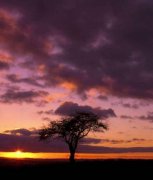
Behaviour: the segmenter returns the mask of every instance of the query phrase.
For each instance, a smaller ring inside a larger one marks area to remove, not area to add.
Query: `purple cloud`
[[[65,151],[69,151],[64,143],[65,142],[56,142],[56,141],[49,143],[40,142],[38,137],[36,136],[30,136],[24,135],[20,136],[16,135],[0,134],[0,151],[17,151],[15,150],[20,149],[26,152],[56,152],[60,150],[61,152]]]
[[[5,62],[0,61],[0,70],[5,70],[9,69],[9,64]]]
[[[34,91],[32,90],[28,91],[24,90],[22,91],[20,90],[8,89],[5,93],[0,96],[0,101],[4,103],[24,103],[22,102],[31,103],[36,102],[36,99],[42,97],[43,97],[48,94],[47,92],[43,91]]]
[[[38,134],[38,130],[36,130],[30,131],[30,130],[23,128],[18,129],[8,130],[4,131],[4,133],[13,135],[26,136],[34,135]]]
[[[108,97],[103,95],[99,95],[97,98],[103,101],[108,101]]]
[[[77,0],[62,0],[59,4],[55,0],[49,1],[50,0],[43,1],[27,0],[22,2],[14,0],[0,0],[0,6],[3,10],[0,11],[1,16],[0,23],[1,28],[0,35],[1,40],[0,45],[12,55],[16,57],[24,57],[26,61],[19,63],[21,68],[27,68],[36,71],[40,70],[42,73],[42,79],[45,85],[50,87],[59,86],[66,82],[76,87],[71,89],[81,95],[92,88],[96,88],[100,93],[105,91],[105,94],[121,97],[128,97],[142,99],[153,99],[153,63],[152,58],[153,54],[152,49],[153,39],[152,41],[153,30],[153,25],[152,21],[153,15],[153,6],[152,1],[123,1],[105,0],[96,2],[92,0]]]
[[[40,140],[36,137],[32,136],[21,135],[23,136],[12,135],[4,134],[0,134],[0,151],[8,151],[10,152],[15,151],[18,149],[20,149],[26,152],[68,152],[68,149],[65,143],[59,140],[53,141],[49,142],[51,143],[46,143],[39,141]],[[143,147],[123,148],[112,148],[100,146],[91,146],[90,143],[98,143],[99,140],[87,139],[88,144],[79,144],[78,151],[76,152],[101,153],[112,153],[131,152],[153,152],[153,148],[151,147]],[[109,143],[121,143],[123,142],[118,142],[115,140]],[[143,141],[143,139],[138,139],[134,141]]]
[[[135,117],[141,120],[146,120],[152,122],[153,122],[153,112],[148,112],[148,114],[146,115],[137,116]]]
[[[139,107],[139,105],[137,104],[124,103],[122,103],[123,107],[127,108],[138,109]]]
[[[102,118],[103,118],[116,117],[116,116],[115,112],[111,109],[101,109],[100,107],[94,108],[90,106],[82,106],[77,104],[77,103],[70,102],[66,102],[61,105],[55,110],[55,114],[65,115],[69,115],[73,114],[77,112],[83,112],[81,111],[89,112],[93,112]]]
[[[52,109],[51,110],[43,111],[43,110],[36,112],[41,115],[43,114],[48,115],[50,115],[54,113],[54,111]]]
[[[40,87],[45,87],[43,85],[39,83],[37,78],[32,77],[28,77],[20,78],[15,74],[10,74],[6,76],[6,79],[13,83],[23,83],[35,86]]]
[[[125,119],[134,119],[134,117],[127,115],[121,115],[120,118]]]
[[[121,138],[121,140],[111,139],[102,139],[101,142],[104,143],[117,144],[130,143],[134,142],[137,143],[143,142],[147,140],[145,139],[139,138],[141,139],[137,138],[133,138],[133,139],[126,140],[122,140]]]

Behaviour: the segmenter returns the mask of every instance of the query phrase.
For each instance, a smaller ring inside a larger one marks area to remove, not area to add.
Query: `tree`
[[[103,130],[107,130],[107,125],[103,123],[97,115],[93,113],[83,112],[79,112],[70,116],[64,117],[59,121],[51,121],[48,127],[44,128],[40,130],[39,135],[40,140],[45,140],[50,138],[59,137],[63,139],[65,141],[69,148],[70,156],[69,158],[70,162],[74,162],[75,160],[75,154],[78,144],[79,140],[87,136],[90,131],[97,131],[101,130],[103,133]]]

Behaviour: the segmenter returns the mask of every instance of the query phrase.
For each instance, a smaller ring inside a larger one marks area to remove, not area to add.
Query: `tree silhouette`
[[[75,160],[75,154],[78,144],[79,140],[87,136],[90,131],[99,131],[99,130],[103,132],[103,130],[107,130],[107,125],[103,123],[97,115],[93,113],[83,112],[79,112],[70,116],[64,117],[59,121],[51,121],[48,127],[44,128],[40,130],[39,135],[40,140],[45,140],[50,138],[59,137],[63,139],[65,141],[69,148],[70,156],[69,158],[70,162],[74,162]]]

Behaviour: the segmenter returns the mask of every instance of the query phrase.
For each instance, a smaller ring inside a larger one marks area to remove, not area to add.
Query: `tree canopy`
[[[97,115],[91,112],[78,112],[74,114],[66,117],[64,117],[58,121],[51,121],[48,127],[41,129],[39,133],[40,140],[45,140],[51,138],[58,137],[64,139],[64,140],[67,144],[69,148],[70,154],[70,161],[73,162],[75,157],[75,153],[78,145],[79,140],[87,136],[90,131],[102,131],[107,130],[107,125],[103,123]]]

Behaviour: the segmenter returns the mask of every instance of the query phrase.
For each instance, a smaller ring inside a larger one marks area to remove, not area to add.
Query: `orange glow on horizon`
[[[95,154],[89,153],[76,153],[76,154],[75,158],[78,159],[100,159],[98,160],[103,159],[153,159],[153,152],[146,152],[148,153],[143,152],[139,153],[135,152],[131,153],[99,153]],[[28,158],[33,159],[67,159],[68,161],[69,157],[69,153],[45,153],[41,152],[37,153],[29,152],[23,152],[19,150],[15,152],[0,152],[0,157],[7,158],[24,159]]]
[[[68,153],[45,153],[41,152],[37,153],[29,152],[23,152],[19,150],[18,150],[14,152],[0,152],[0,157],[8,158],[23,159],[27,158],[36,159],[66,159],[70,156],[69,155]]]

